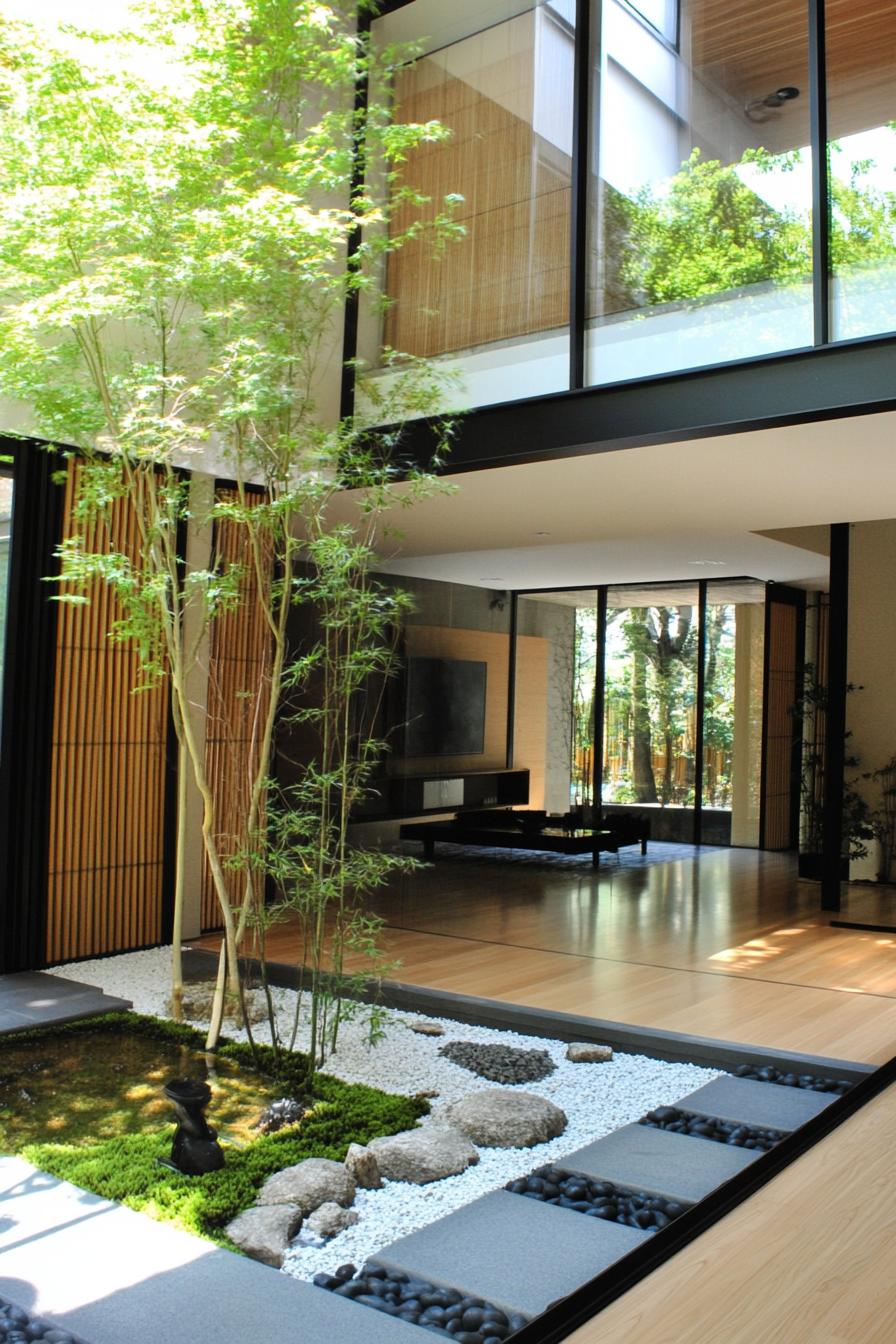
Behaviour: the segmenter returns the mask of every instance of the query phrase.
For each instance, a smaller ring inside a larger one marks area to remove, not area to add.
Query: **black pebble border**
[[[438,1053],[452,1062],[482,1077],[495,1082],[508,1085],[542,1080],[554,1072],[556,1067],[549,1053],[539,1049],[525,1049],[492,1043],[482,1043],[463,1041],[450,1041],[441,1046]]]
[[[366,1265],[359,1272],[351,1263],[338,1268],[333,1275],[322,1273],[313,1276],[315,1285],[453,1340],[455,1344],[502,1344],[527,1323],[525,1315],[508,1313],[478,1298],[464,1295],[458,1291],[411,1278],[402,1272]]]
[[[650,1232],[660,1231],[689,1207],[674,1200],[617,1186],[610,1182],[593,1180],[559,1167],[545,1165],[528,1176],[510,1182],[504,1187],[507,1191],[552,1204],[607,1221],[612,1221]]]
[[[6,1299],[0,1298],[0,1341],[4,1344],[29,1344],[33,1341],[44,1341],[44,1344],[81,1344],[77,1337],[65,1330],[31,1315],[23,1309],[10,1303]]]
[[[757,1129],[746,1125],[688,1112],[669,1106],[663,1106],[655,1109],[639,1120],[641,1125],[703,1138],[735,1146],[768,1152],[786,1137],[782,1132],[769,1129]]]
[[[758,1067],[744,1064],[731,1071],[735,1077],[826,1093],[842,1095],[849,1091],[852,1085],[849,1081],[827,1078],[821,1078],[806,1074],[797,1075],[791,1072],[785,1073],[771,1066]]]

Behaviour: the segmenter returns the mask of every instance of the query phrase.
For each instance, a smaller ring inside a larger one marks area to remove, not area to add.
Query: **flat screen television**
[[[484,750],[487,663],[482,661],[421,657],[412,657],[407,660],[405,718],[405,757],[461,756],[482,754]]]

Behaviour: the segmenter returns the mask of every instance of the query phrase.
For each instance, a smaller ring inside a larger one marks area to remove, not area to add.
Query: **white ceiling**
[[[811,532],[793,535],[794,545],[755,533],[896,516],[896,413],[885,413],[587,455],[454,475],[455,494],[423,500],[389,520],[403,535],[382,546],[387,571],[495,588],[532,588],[742,575],[814,586],[826,582],[827,561]]]

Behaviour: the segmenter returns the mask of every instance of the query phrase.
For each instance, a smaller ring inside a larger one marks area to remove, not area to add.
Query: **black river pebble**
[[[78,1344],[77,1338],[65,1329],[32,1315],[4,1298],[0,1298],[0,1344],[30,1344],[34,1341],[40,1341],[44,1344]]]
[[[851,1085],[848,1081],[813,1076],[808,1074],[798,1075],[792,1072],[780,1071],[772,1066],[755,1066],[744,1064],[732,1070],[733,1076],[750,1080],[774,1083],[779,1085],[842,1095],[850,1089]]]
[[[760,1151],[770,1151],[785,1137],[784,1133],[770,1129],[759,1129],[734,1122],[683,1111],[673,1107],[664,1106],[655,1109],[640,1119],[638,1123],[651,1127]]]
[[[353,1265],[342,1265],[333,1274],[319,1273],[312,1280],[317,1286],[350,1298],[363,1305],[397,1317],[453,1340],[455,1344],[502,1344],[527,1323],[524,1316],[506,1312],[480,1298],[411,1278],[407,1274],[372,1265],[357,1271]]]
[[[505,1187],[508,1191],[546,1202],[590,1216],[656,1232],[685,1211],[685,1206],[671,1199],[618,1186],[606,1181],[591,1180],[555,1165],[545,1165],[528,1176],[509,1182]]]

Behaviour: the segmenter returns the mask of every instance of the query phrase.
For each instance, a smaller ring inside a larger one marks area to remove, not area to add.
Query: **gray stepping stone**
[[[674,1103],[680,1109],[762,1128],[792,1131],[821,1112],[836,1098],[836,1094],[782,1086],[776,1084],[732,1077],[720,1077]]]
[[[583,1148],[555,1160],[558,1166],[590,1177],[673,1198],[683,1203],[694,1203],[752,1163],[760,1155],[759,1151],[730,1146],[707,1139],[657,1129],[631,1123]]]
[[[374,1263],[484,1299],[506,1311],[534,1317],[556,1299],[566,1295],[642,1243],[648,1233],[503,1191],[491,1193],[392,1244],[373,1257]]]

